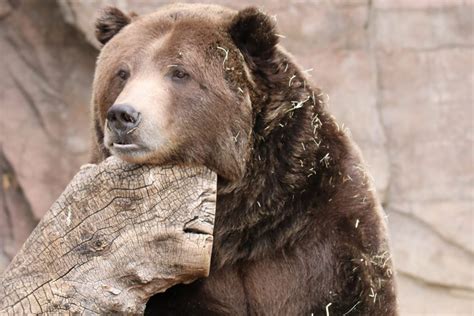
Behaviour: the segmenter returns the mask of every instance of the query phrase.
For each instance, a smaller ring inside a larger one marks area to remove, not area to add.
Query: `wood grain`
[[[208,275],[212,248],[216,186],[216,175],[207,169],[198,167],[158,167],[131,165],[112,157],[98,165],[85,165],[76,175],[35,229],[0,279],[0,314],[53,313],[77,313],[92,314],[115,313],[143,313],[145,304],[149,297],[179,283],[187,283]]]

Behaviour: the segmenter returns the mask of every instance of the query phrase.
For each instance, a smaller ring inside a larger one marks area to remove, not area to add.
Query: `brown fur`
[[[151,53],[157,66],[180,61],[191,74],[192,80],[179,88],[170,88],[173,99],[173,149],[153,162],[204,164],[219,174],[214,248],[210,276],[189,285],[179,285],[151,299],[147,306],[147,313],[165,315],[241,315],[250,314],[283,315],[326,315],[326,308],[333,315],[397,315],[397,309],[392,268],[381,209],[357,148],[326,111],[320,90],[313,88],[289,55],[279,46],[272,19],[256,9],[250,8],[237,12],[215,6],[195,5],[171,5],[154,14],[135,18],[128,26],[122,25],[124,15],[107,9],[106,14],[118,15],[118,28],[109,26],[105,32],[107,38],[112,28],[115,33],[104,48],[99,59],[94,83],[93,112],[96,137],[93,160],[98,161],[110,154],[103,143],[105,114],[126,83],[116,80],[116,71],[125,60],[132,69],[131,74],[140,71],[144,58],[150,54],[146,49],[155,39],[167,36],[166,41]],[[115,17],[105,16],[98,21],[114,21]],[[104,39],[99,26],[97,38]],[[228,57],[224,63],[224,50],[228,50]]]

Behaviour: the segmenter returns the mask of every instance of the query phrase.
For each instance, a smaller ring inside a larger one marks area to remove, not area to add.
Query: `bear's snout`
[[[107,122],[108,126],[111,130],[119,135],[127,134],[133,131],[139,124],[141,120],[141,114],[131,106],[127,104],[115,104],[108,110],[107,115]]]

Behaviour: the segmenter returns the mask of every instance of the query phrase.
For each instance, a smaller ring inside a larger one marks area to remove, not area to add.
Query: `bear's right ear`
[[[235,44],[244,54],[248,54],[251,57],[267,56],[273,52],[275,47],[278,43],[278,37],[276,31],[275,23],[271,17],[254,7],[248,7],[238,12],[232,21],[229,28],[229,32]]]
[[[117,34],[120,30],[131,22],[132,18],[124,13],[118,9],[114,7],[107,7],[102,10],[100,15],[95,24],[95,34],[98,41],[103,44],[107,43],[111,38]]]

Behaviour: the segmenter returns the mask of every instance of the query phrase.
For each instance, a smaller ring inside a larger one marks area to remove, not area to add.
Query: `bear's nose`
[[[130,131],[134,128],[138,126],[141,117],[140,112],[136,111],[132,106],[125,104],[115,104],[108,110],[107,115],[108,127],[118,132],[125,133]]]

